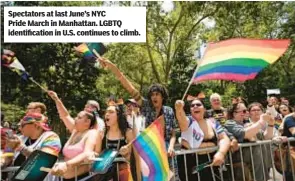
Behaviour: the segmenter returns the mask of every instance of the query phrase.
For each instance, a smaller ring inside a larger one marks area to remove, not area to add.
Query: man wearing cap
[[[48,153],[54,155],[58,156],[61,149],[61,144],[59,136],[54,132],[50,129],[47,123],[47,118],[43,114],[37,113],[28,113],[20,122],[21,127],[23,136],[19,137],[15,135],[11,138],[7,140],[7,146],[15,151],[14,155],[13,164],[15,166],[20,166],[33,151],[37,149]],[[25,141],[24,137],[28,137],[29,138]]]
[[[140,114],[139,107],[135,99],[129,99],[125,101],[126,108],[127,106],[126,113],[127,121],[129,125],[131,128],[136,130],[136,134],[137,133],[141,131],[145,128],[145,121],[144,117]]]

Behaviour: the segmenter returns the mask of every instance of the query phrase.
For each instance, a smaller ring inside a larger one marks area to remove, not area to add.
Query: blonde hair
[[[217,93],[213,93],[212,95],[211,93],[210,100],[211,103],[213,99],[216,98],[218,98],[221,102],[221,96]]]
[[[38,108],[42,109],[41,110],[41,114],[45,114],[45,113],[47,109],[45,105],[46,104],[44,104],[40,102],[30,102],[29,105],[33,106],[35,109]]]

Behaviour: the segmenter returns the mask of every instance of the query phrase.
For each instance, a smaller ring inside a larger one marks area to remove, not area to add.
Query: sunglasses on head
[[[194,103],[196,104],[191,104],[190,107],[196,107],[194,106],[200,107],[204,105],[200,103]]]
[[[234,111],[237,113],[241,113],[241,112],[245,114],[247,113],[247,110],[244,110],[240,111]]]
[[[20,125],[22,128],[26,126],[27,125],[32,124],[34,123],[22,123],[24,124],[20,124]]]

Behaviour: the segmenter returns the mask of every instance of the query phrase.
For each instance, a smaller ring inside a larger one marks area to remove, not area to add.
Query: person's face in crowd
[[[32,134],[33,133],[36,131],[36,125],[33,123],[29,123],[21,122],[20,124],[20,128],[22,135],[27,136],[25,137],[30,137]]]
[[[277,104],[277,100],[276,97],[271,97],[270,100],[272,104],[272,105],[276,105]]]
[[[26,114],[30,113],[28,114],[35,113],[40,113],[41,115],[41,109],[36,107],[34,104],[29,104],[27,108],[26,113]]]
[[[280,113],[284,116],[290,113],[289,108],[285,105],[280,105],[279,110]]]
[[[289,101],[286,99],[282,99],[281,102],[282,104],[289,105]]]
[[[95,111],[95,107],[89,104],[86,104],[84,108],[84,111],[91,113],[91,112]]]
[[[157,91],[153,92],[152,91],[151,99],[152,103],[155,108],[159,108],[162,107],[163,103],[163,97],[161,93],[159,92],[155,92]]]
[[[129,101],[126,105],[126,109],[127,107],[126,112],[127,115],[131,115],[132,114],[132,110],[133,112],[135,108],[135,105],[130,102]]]
[[[115,106],[109,106],[106,111],[105,116],[105,120],[106,126],[109,126],[110,127],[114,125],[118,124],[118,118],[116,108]]]
[[[255,122],[259,120],[261,115],[262,115],[263,112],[262,111],[260,107],[258,106],[254,106],[249,110],[250,112],[250,116],[251,120]]]
[[[75,128],[79,131],[85,130],[85,129],[89,128],[91,121],[87,116],[85,111],[81,111],[81,113],[80,111],[75,119]]]
[[[127,109],[126,110],[127,115],[131,115],[133,113],[131,112],[138,113],[139,109],[137,105],[133,103],[129,102],[126,104]]]
[[[214,110],[219,110],[221,107],[221,101],[218,97],[214,97],[211,101],[211,105]]]
[[[239,103],[236,109],[233,114],[234,120],[237,121],[243,121],[245,118],[246,113],[247,115],[247,109],[243,103]]]
[[[200,120],[204,118],[204,114],[205,110],[204,106],[201,101],[197,100],[193,100],[190,106],[191,115],[192,115],[195,119]]]

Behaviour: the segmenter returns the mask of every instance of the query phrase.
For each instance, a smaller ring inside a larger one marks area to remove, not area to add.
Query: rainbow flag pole
[[[254,39],[234,38],[236,39],[231,39],[209,44],[205,52],[204,56],[199,63],[192,77],[186,90],[182,100],[183,100],[188,90],[193,83],[198,83],[203,81],[212,80],[226,80],[242,82],[249,80],[254,79],[260,71],[269,65],[277,61],[284,53],[287,49],[290,43],[290,39]]]

